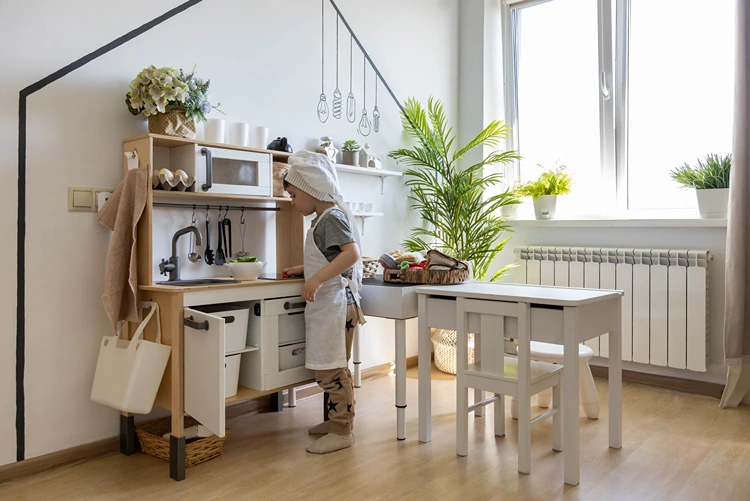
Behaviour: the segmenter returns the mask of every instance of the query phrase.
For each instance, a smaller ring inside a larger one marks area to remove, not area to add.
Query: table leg
[[[270,395],[270,412],[283,412],[283,390],[280,391],[275,392]]]
[[[287,390],[288,400],[288,407],[292,408],[297,406],[296,405],[296,387],[292,387],[294,388],[290,388]]]
[[[123,412],[120,417],[120,452],[125,455],[130,456],[136,452],[137,440],[134,422],[134,416]]]
[[[356,326],[353,337],[352,346],[352,359],[354,367],[353,376],[353,384],[354,388],[361,388],[361,367],[360,344],[360,332],[361,326]]]
[[[613,317],[615,328],[609,333],[609,366],[608,371],[609,405],[609,447],[619,450],[622,446],[622,343],[621,339],[622,323],[622,299],[618,296],[613,302]]]
[[[475,363],[481,361],[481,333],[474,333],[474,359]],[[475,404],[484,400],[485,400],[485,392],[476,388],[474,391],[474,402]],[[474,417],[483,417],[485,413],[486,406],[481,406],[474,411]]]
[[[397,440],[405,440],[406,436],[405,426],[406,424],[406,343],[406,321],[397,319],[395,322],[395,366],[396,392],[397,424]]]
[[[563,321],[564,355],[564,365],[565,369],[563,379],[563,402],[562,409],[563,415],[564,471],[565,484],[578,485],[580,478],[580,455],[579,402],[579,373],[577,369],[579,362],[579,354],[577,334],[578,330],[578,310],[574,307],[565,307]]]
[[[427,306],[427,299],[425,295],[420,294],[418,300],[418,397],[419,401],[418,410],[419,429],[418,432],[420,442],[431,442],[431,357],[432,349],[430,335],[430,329],[427,322],[428,315]]]
[[[185,479],[186,440],[185,436],[176,437],[173,435],[170,436],[170,476],[173,480],[180,481]]]

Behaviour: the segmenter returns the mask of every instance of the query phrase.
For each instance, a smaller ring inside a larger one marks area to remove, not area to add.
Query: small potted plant
[[[671,172],[671,178],[686,187],[695,189],[700,218],[726,218],[727,211],[731,164],[731,154],[724,155],[708,154],[704,160],[698,159],[695,168],[686,163],[678,167]]]
[[[529,196],[533,199],[536,219],[554,219],[555,215],[558,196],[571,193],[572,177],[566,172],[567,168],[565,165],[560,165],[552,169],[544,170],[537,180],[531,181],[519,187],[518,191],[518,195],[522,197]]]
[[[196,122],[206,120],[206,116],[213,108],[218,110],[219,104],[215,106],[210,104],[209,97],[210,80],[205,81],[195,75],[195,69],[187,75],[182,69],[178,70],[167,67],[157,68],[152,65],[142,70],[130,84],[126,99],[128,110],[134,115],[142,114],[148,118],[149,133],[196,139]]]
[[[520,193],[521,184],[517,182],[506,190],[507,196],[507,203],[501,206],[500,209],[501,216],[506,219],[515,219],[517,215],[519,205],[521,202],[522,195]]]
[[[348,165],[355,166],[359,166],[359,159],[360,147],[355,140],[346,140],[341,148],[342,154],[342,163]]]

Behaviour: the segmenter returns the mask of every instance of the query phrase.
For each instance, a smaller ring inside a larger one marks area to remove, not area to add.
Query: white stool
[[[504,395],[510,395],[524,403],[518,425],[518,473],[529,474],[531,465],[531,426],[549,417],[553,417],[553,451],[563,451],[562,406],[561,390],[563,374],[563,365],[530,360],[530,309],[528,304],[457,298],[456,302],[457,353],[456,358],[457,371],[456,382],[457,391],[456,412],[456,453],[460,456],[468,455],[468,415],[481,409],[486,405],[494,403],[494,424],[496,436],[505,436]],[[504,355],[504,316],[518,317],[518,331],[519,351],[518,358]],[[531,396],[549,388],[553,394],[553,409],[531,420],[530,410]],[[481,334],[475,335],[475,362],[468,365],[468,338],[467,329],[469,313],[480,314]],[[468,388],[475,389],[476,394],[485,391],[492,392],[495,396],[468,406]],[[481,358],[476,358],[478,345]]]
[[[583,344],[579,344],[579,389],[580,399],[586,416],[590,419],[598,419],[600,410],[599,399],[588,362],[593,356],[593,349]],[[564,359],[563,346],[561,345],[538,342],[531,342],[531,359],[549,363],[562,364]],[[549,389],[537,394],[537,403],[540,408],[548,408],[552,395]],[[518,402],[514,397],[511,402],[511,415],[513,419],[518,419]]]

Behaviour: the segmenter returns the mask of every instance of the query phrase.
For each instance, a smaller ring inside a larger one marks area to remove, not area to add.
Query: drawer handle
[[[296,303],[285,302],[284,305],[284,309],[287,310],[300,308],[304,308],[306,306],[306,302],[302,302]]]
[[[297,356],[301,354],[304,354],[305,350],[305,349],[303,346],[302,348],[298,348],[293,350],[292,353],[293,356]]]
[[[299,315],[303,315],[304,313],[304,311],[298,311],[300,312],[294,312],[286,314],[289,316]]]
[[[205,177],[206,183],[201,186],[203,191],[209,191],[212,187],[212,177],[213,171],[211,150],[207,148],[202,148],[200,153],[206,157],[206,175]]]
[[[209,331],[209,325],[208,321],[199,322],[195,321],[193,316],[184,318],[184,325],[193,329],[198,330],[204,330]]]
[[[227,317],[223,317],[225,321],[226,324],[230,324],[235,322],[235,317],[233,316],[225,316]]]

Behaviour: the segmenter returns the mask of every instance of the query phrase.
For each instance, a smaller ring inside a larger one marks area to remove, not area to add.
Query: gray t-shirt
[[[342,246],[356,241],[353,231],[345,214],[338,208],[333,208],[327,214],[318,224],[319,217],[312,222],[314,226],[313,235],[314,243],[330,263],[341,253]],[[348,287],[347,289],[347,300],[348,304],[354,303],[354,298]],[[350,269],[341,274],[344,278],[348,278],[352,270]]]

